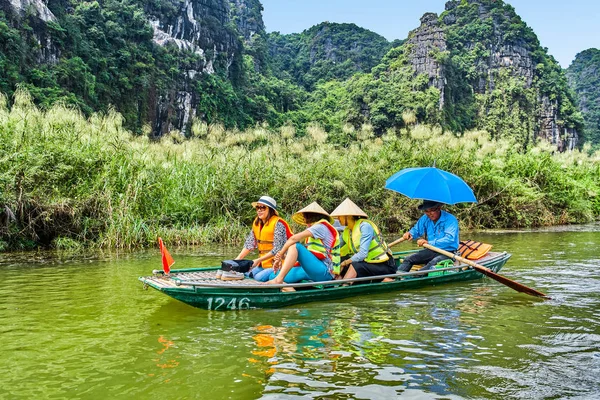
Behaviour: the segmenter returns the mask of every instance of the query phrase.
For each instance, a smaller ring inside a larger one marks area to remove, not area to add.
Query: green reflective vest
[[[322,260],[328,257],[332,260],[333,273],[339,274],[340,270],[340,246],[339,233],[327,220],[323,219],[317,222],[326,226],[329,230],[334,238],[333,248],[330,249],[325,246],[322,240],[312,237],[308,237],[306,240],[306,248],[320,260]]]
[[[351,233],[349,228],[346,228],[343,232],[342,236],[344,243],[340,251],[342,256],[351,255],[355,254],[359,251],[361,238],[360,225],[363,223],[368,223],[373,229],[375,234],[369,246],[369,250],[367,256],[364,261],[370,263],[381,263],[389,260],[388,247],[383,239],[379,230],[373,222],[367,219],[360,219],[355,221],[354,227]]]

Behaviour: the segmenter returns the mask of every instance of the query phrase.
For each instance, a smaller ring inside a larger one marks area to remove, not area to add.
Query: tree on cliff
[[[600,49],[589,49],[577,54],[574,60],[567,70],[567,75],[570,85],[576,93],[578,98],[579,106],[584,118],[586,139],[596,148],[600,148]]]

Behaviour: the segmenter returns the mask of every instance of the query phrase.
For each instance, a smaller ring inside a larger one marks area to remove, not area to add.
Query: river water
[[[547,293],[553,300],[542,300],[516,292],[488,278],[409,291],[351,298],[336,302],[312,303],[280,309],[220,312],[195,309],[152,290],[144,290],[137,278],[161,267],[158,250],[130,253],[96,253],[85,255],[48,253],[0,254],[0,399],[300,399],[388,399],[396,397],[422,399],[509,399],[600,398],[600,225],[590,225],[532,232],[477,233],[470,238],[494,244],[494,249],[514,254],[501,273],[511,279]],[[171,249],[178,268],[210,266],[237,255],[239,248],[211,248]],[[410,249],[410,244],[400,244],[395,250]]]

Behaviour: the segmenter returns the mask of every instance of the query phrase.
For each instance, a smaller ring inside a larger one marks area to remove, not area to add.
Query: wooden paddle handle
[[[388,245],[389,249],[390,248],[406,240],[406,239],[402,237],[389,244]]]
[[[470,266],[476,269],[483,269],[489,271],[490,271],[490,269],[485,267],[465,258],[459,256],[455,254],[438,248],[431,245],[427,243],[426,243],[422,246],[433,251],[437,252],[446,256],[454,260],[457,260]]]

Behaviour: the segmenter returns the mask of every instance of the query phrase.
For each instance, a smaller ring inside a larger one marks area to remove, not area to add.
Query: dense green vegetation
[[[27,88],[37,103],[47,107],[58,101],[77,106],[87,115],[95,111],[107,112],[113,106],[123,115],[125,126],[140,134],[144,125],[150,122],[157,97],[179,88],[187,79],[184,74],[190,70],[201,71],[206,62],[200,55],[187,51],[181,51],[175,45],[158,46],[152,42],[153,31],[147,16],[170,18],[181,12],[179,2],[172,0],[107,0],[100,3],[75,0],[50,0],[48,6],[55,14],[58,20],[42,27],[34,17],[18,18],[0,12],[0,65],[5,73],[0,74],[0,91],[11,96],[19,85]],[[260,10],[255,7],[244,13],[231,11],[232,24],[222,25],[213,14],[206,15],[199,22],[214,39],[229,43],[233,59],[230,66],[223,52],[217,54],[213,64],[214,74],[198,74],[187,84],[198,96],[197,113],[209,123],[220,122],[226,126],[243,128],[259,121],[267,121],[274,125],[280,123],[282,113],[297,108],[303,92],[255,67],[266,63],[266,38],[259,32],[252,42],[244,46],[234,23],[243,17],[248,24],[260,17]],[[47,36],[56,47],[55,51],[60,55],[58,62],[39,63],[35,58],[39,51],[39,45],[34,36],[33,24],[37,24],[34,33]],[[225,7],[224,0],[212,0],[214,13]],[[208,48],[208,37],[203,37],[198,44]],[[207,57],[214,57],[209,51]]]
[[[173,75],[168,65],[178,64],[173,58],[174,54],[168,50],[151,47],[152,29],[148,23],[141,2],[112,0],[103,2],[102,6],[97,2],[72,2],[72,12],[66,14],[63,2],[49,2],[50,6],[60,18],[59,22],[50,22],[45,31],[60,50],[61,56],[56,64],[35,62],[27,57],[36,54],[37,46],[31,28],[27,30],[27,23],[33,23],[33,18],[20,20],[19,30],[8,28],[12,35],[26,34],[21,40],[11,42],[14,52],[26,56],[20,59],[12,57],[11,67],[16,73],[2,79],[0,87],[4,93],[12,94],[18,82],[27,88],[38,103],[47,106],[59,101],[75,105],[88,114],[95,110],[107,111],[111,105],[116,106],[125,117],[130,127],[137,127],[148,118],[148,109],[140,105],[147,103],[153,83],[159,87],[173,84]],[[1,23],[6,26],[15,25],[16,21],[9,21],[1,15]]]
[[[401,45],[399,41],[391,43],[381,36],[371,31],[359,27],[354,24],[342,24],[325,22],[314,26],[298,34],[281,35],[278,31],[270,34],[268,40],[271,65],[276,76],[292,81],[308,90],[313,90],[318,83],[324,83],[333,80],[344,80],[359,72],[369,72],[371,68],[378,64],[387,51],[393,46]]]
[[[381,63],[369,73],[356,74],[347,81],[333,81],[319,86],[312,94],[311,102],[306,106],[314,119],[319,122],[335,137],[343,136],[344,124],[349,124],[358,129],[364,124],[372,125],[376,134],[381,135],[389,128],[401,128],[416,121],[427,121],[432,124],[438,123],[442,120],[439,105],[440,92],[436,89],[428,86],[428,78],[422,75],[415,78],[413,70],[406,60],[406,54],[411,48],[399,47],[390,50]]]
[[[524,149],[535,143],[535,135],[541,128],[539,119],[542,97],[557,109],[558,122],[562,127],[575,129],[582,134],[582,117],[574,105],[573,95],[568,86],[565,75],[558,64],[540,44],[532,30],[516,14],[511,6],[500,1],[483,0],[479,1],[455,1],[454,6],[439,16],[439,22],[445,33],[448,49],[443,52],[434,49],[430,55],[435,58],[445,71],[445,88],[443,93],[431,86],[426,74],[415,75],[411,61],[413,46],[409,40],[388,51],[379,64],[368,70],[364,69],[353,74],[349,79],[321,80],[310,93],[309,101],[300,110],[310,116],[310,120],[319,122],[331,135],[331,140],[345,143],[344,126],[349,123],[356,129],[366,123],[373,126],[376,134],[381,135],[389,128],[403,128],[409,123],[417,122],[440,125],[445,129],[458,133],[471,129],[484,129],[496,138],[511,137]],[[302,77],[313,77],[313,72],[304,73],[309,65],[306,49],[304,53],[287,51],[277,55],[284,57],[277,67],[292,75],[294,80],[306,85]],[[531,59],[517,70],[511,67],[503,68],[490,62],[492,51],[499,51],[502,46],[515,48],[530,55]],[[273,34],[269,40],[280,41],[277,48],[310,49],[307,32],[283,40],[281,35]],[[321,32],[323,28],[318,26],[308,32]],[[485,6],[486,14],[481,15],[480,4]],[[439,105],[442,97],[444,105],[440,110]],[[519,73],[530,73],[529,78]],[[306,66],[303,71],[299,66]]]
[[[440,19],[445,28],[448,50],[442,61],[454,76],[450,80],[446,97],[449,101],[445,120],[450,129],[459,131],[472,128],[486,129],[496,137],[510,136],[516,138],[518,142],[526,146],[533,141],[533,135],[538,128],[533,118],[539,110],[541,96],[547,96],[549,100],[559,104],[558,119],[568,128],[582,129],[581,115],[577,111],[563,71],[553,57],[547,54],[547,49],[541,47],[536,35],[515,12],[512,6],[501,1],[489,0],[476,1],[454,1],[454,8],[441,14]],[[498,49],[501,45],[525,49],[529,53],[534,67],[531,87],[527,87],[524,76],[509,72],[510,68],[489,71],[487,61],[492,55],[492,49]],[[482,15],[480,4],[485,6],[486,13]]]
[[[575,59],[568,69],[567,74],[571,86],[577,94],[580,108],[584,117],[586,138],[589,142],[593,143],[595,148],[600,148],[600,50],[596,49],[588,49],[576,55]]]
[[[448,10],[438,17],[448,45],[447,51],[431,51],[445,71],[443,93],[431,86],[428,77],[415,74],[411,64],[411,43],[400,41],[390,42],[375,33],[351,24],[322,23],[296,35],[266,34],[261,16],[262,8],[258,0],[247,0],[242,3],[224,0],[208,0],[200,5],[203,11],[194,17],[203,29],[196,44],[207,51],[203,55],[180,49],[173,45],[159,46],[154,43],[150,19],[174,22],[185,11],[178,0],[107,0],[103,1],[49,0],[48,5],[58,19],[44,26],[32,16],[21,18],[0,13],[0,65],[6,73],[0,74],[0,90],[11,96],[19,85],[28,89],[37,104],[48,107],[58,101],[77,106],[86,115],[96,112],[107,112],[113,107],[123,116],[125,127],[138,134],[151,130],[158,135],[156,120],[178,119],[173,98],[177,92],[193,93],[195,116],[209,124],[220,123],[229,129],[243,129],[265,122],[274,128],[292,124],[302,135],[311,123],[318,122],[330,135],[330,141],[345,144],[350,138],[344,132],[347,123],[358,129],[364,124],[370,124],[378,136],[390,129],[401,129],[414,122],[431,124],[459,134],[469,129],[485,129],[494,137],[513,137],[522,148],[532,145],[539,129],[540,99],[545,98],[557,109],[559,126],[582,131],[582,117],[576,109],[563,72],[511,6],[501,1],[488,0],[450,1]],[[533,64],[532,76],[525,77],[508,68],[490,68],[491,53],[502,46],[512,46],[528,53]],[[40,46],[35,37],[49,38],[57,62],[38,62]],[[169,101],[170,111],[157,116],[159,105]],[[214,73],[202,72],[209,62]],[[212,50],[217,42],[221,51]]]
[[[312,201],[317,201],[330,211],[348,195],[388,232],[406,230],[418,216],[414,201],[384,189],[385,179],[401,168],[436,165],[463,177],[474,189],[480,204],[449,207],[464,227],[479,228],[523,227],[591,221],[600,215],[600,153],[588,157],[587,151],[558,154],[547,145],[533,146],[526,152],[517,150],[511,138],[494,140],[484,131],[468,131],[461,137],[422,125],[400,130],[391,130],[376,139],[371,126],[365,125],[358,131],[348,124],[343,132],[353,140],[346,146],[333,144],[325,131],[317,125],[310,125],[302,139],[291,125],[275,130],[260,126],[244,131],[226,131],[222,125],[194,121],[192,139],[184,140],[177,134],[166,136],[158,143],[143,136],[135,136],[123,128],[123,118],[117,113],[93,114],[88,118],[72,108],[56,105],[46,111],[36,107],[27,92],[18,92],[10,109],[6,96],[0,96],[0,249],[30,248],[43,245],[65,248],[88,244],[107,247],[126,247],[152,245],[159,234],[171,243],[233,242],[242,239],[254,214],[249,203],[265,193],[275,197],[286,217]]]

